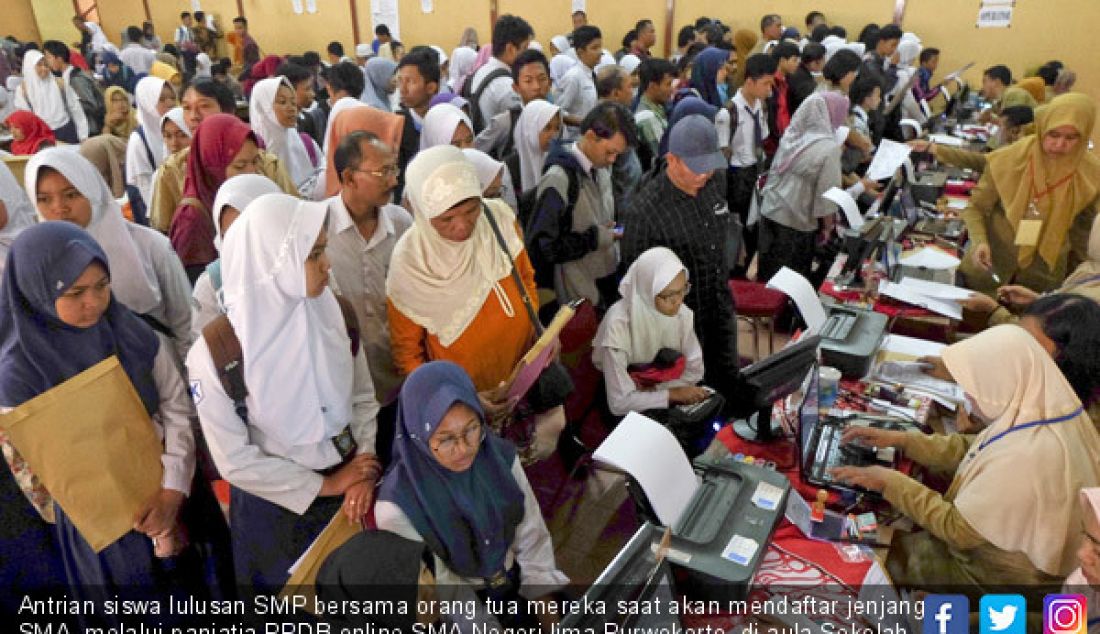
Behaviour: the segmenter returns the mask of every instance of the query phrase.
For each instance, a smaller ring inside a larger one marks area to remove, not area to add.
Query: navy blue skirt
[[[181,522],[188,531],[190,545],[176,557],[159,558],[154,555],[152,540],[142,533],[131,531],[99,553],[94,552],[60,507],[55,505],[57,516],[56,530],[70,598],[100,602],[111,598],[166,601],[170,596],[183,600],[190,596],[200,600],[236,598],[236,590],[232,572],[229,533],[222,513],[208,485],[197,476],[193,482],[191,495],[184,503],[180,512]],[[93,619],[85,625],[111,626],[117,624],[112,618],[101,620]],[[173,621],[166,617],[161,620],[167,625]]]
[[[341,508],[343,496],[317,497],[302,516],[285,508],[233,486],[231,490],[230,515],[234,569],[243,593],[248,588],[256,594],[270,594],[279,592],[289,579],[288,569],[296,562]]]
[[[44,520],[26,498],[14,478],[6,460],[0,458],[0,590],[0,614],[9,615],[17,611],[24,595],[40,598],[62,594],[66,587],[66,578],[62,557],[54,527]]]

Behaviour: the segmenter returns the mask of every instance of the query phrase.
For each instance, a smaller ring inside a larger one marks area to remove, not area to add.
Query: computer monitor
[[[811,458],[809,454],[811,437],[820,417],[820,397],[819,390],[820,380],[818,372],[812,372],[809,376],[798,418],[798,429],[795,434],[798,439],[798,456],[800,468],[800,473],[804,474]]]
[[[763,443],[776,439],[779,434],[778,426],[771,421],[771,412],[774,402],[799,390],[807,373],[816,363],[821,336],[813,335],[804,337],[775,354],[745,368],[741,372],[739,378],[743,388],[749,390],[751,404],[756,410],[748,419],[734,422],[734,431],[745,440]]]
[[[619,601],[640,603],[657,599],[660,605],[665,606],[675,599],[672,573],[669,561],[664,559],[658,566],[652,544],[658,543],[664,530],[647,521],[639,529],[605,569],[576,605],[602,605],[607,607],[602,614],[591,612],[572,612],[563,617],[558,631],[573,632],[604,632],[608,624],[643,634],[650,631],[655,633],[673,631],[680,625],[678,617],[663,610],[657,615],[620,615],[616,609]]]

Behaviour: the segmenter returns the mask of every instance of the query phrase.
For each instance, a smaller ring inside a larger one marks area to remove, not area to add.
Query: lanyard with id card
[[[1043,226],[1043,216],[1038,207],[1039,201],[1070,181],[1075,174],[1070,173],[1043,191],[1038,191],[1035,181],[1034,162],[1029,162],[1029,170],[1032,182],[1031,187],[1032,196],[1024,216],[1020,221],[1016,231],[1015,246],[1035,248],[1039,243]]]

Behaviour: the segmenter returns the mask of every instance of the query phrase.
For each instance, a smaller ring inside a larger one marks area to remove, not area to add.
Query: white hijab
[[[420,138],[420,151],[440,145],[450,145],[456,129],[460,123],[464,123],[473,134],[474,127],[468,116],[459,108],[449,103],[440,103],[430,108],[424,118]]]
[[[0,161],[0,200],[6,209],[7,221],[0,229],[0,273],[4,269],[8,251],[16,238],[23,230],[35,224],[36,220],[35,210],[27,196],[26,192],[17,182],[6,164]]]
[[[662,348],[679,349],[681,344],[681,321],[685,319],[692,320],[692,311],[684,304],[676,316],[667,316],[658,311],[655,304],[656,298],[675,278],[681,272],[687,274],[687,270],[673,251],[664,247],[654,247],[641,254],[630,267],[619,286],[621,298],[608,312],[594,340],[594,345],[620,350],[626,353],[629,365],[651,363]]]
[[[304,187],[319,169],[314,167],[304,143],[295,126],[288,128],[281,125],[274,112],[274,103],[280,86],[289,87],[293,95],[293,87],[287,78],[281,76],[261,80],[255,84],[252,91],[249,109],[249,119],[252,130],[264,142],[267,151],[276,155],[285,166],[290,177],[299,190],[305,192],[308,188]]]
[[[445,52],[442,48],[436,45],[430,45],[429,47],[437,53],[439,66],[441,67],[448,62],[448,57]]]
[[[327,286],[317,298],[306,297],[305,263],[327,219],[326,204],[302,201],[281,193],[263,195],[248,205],[225,238],[221,260],[224,299],[229,320],[242,346],[245,381],[250,389],[249,424],[289,446],[313,444],[338,435],[351,420],[354,365],[345,324],[335,296]]]
[[[561,53],[553,57],[549,65],[550,75],[552,81],[556,86],[570,69],[579,62],[574,58],[565,53]]]
[[[568,37],[562,34],[551,37],[551,42],[558,52],[560,54],[566,53],[571,47]]]
[[[165,150],[161,126],[161,115],[157,112],[157,107],[163,88],[166,84],[166,80],[152,76],[146,76],[137,83],[135,90],[135,98],[139,123],[143,129],[149,149],[153,155],[154,161],[153,166],[154,170],[162,164],[165,156]]]
[[[24,56],[23,61],[23,81],[18,90],[24,93],[25,98],[33,113],[43,120],[50,128],[55,130],[63,126],[70,121],[70,116],[57,81],[52,74],[48,74],[46,78],[40,78],[35,69],[38,62],[44,58],[43,54],[37,50],[28,50]]]
[[[460,92],[463,81],[472,70],[477,59],[478,53],[474,49],[464,46],[460,46],[452,51],[449,70],[449,83],[453,91],[457,94]]]
[[[526,192],[536,187],[540,179],[546,155],[541,149],[538,136],[554,117],[560,117],[560,107],[543,100],[533,100],[526,105],[517,121],[514,142],[518,154],[520,167],[520,193]]]
[[[225,207],[231,207],[241,212],[254,200],[266,194],[280,193],[281,189],[274,182],[264,175],[254,174],[242,174],[227,179],[218,189],[211,212],[216,233],[214,240],[214,246],[220,253],[223,237],[220,225],[220,216]]]
[[[212,73],[212,59],[205,53],[199,53],[196,57],[196,69],[195,76],[196,78],[203,77],[211,77]]]
[[[480,185],[483,192],[488,188],[501,172],[504,167],[504,163],[496,160],[487,154],[479,150],[472,148],[467,148],[462,150],[463,154],[475,167]]]
[[[1077,495],[1084,488],[1100,486],[1100,438],[1075,393],[1049,354],[1031,335],[1018,326],[1006,325],[993,328],[943,350],[942,359],[958,384],[975,401],[978,411],[994,420],[978,435],[958,468],[946,496],[978,533],[1002,551],[1024,553],[1035,567],[1048,574],[1064,577],[1076,567],[1075,551],[1083,519]],[[1026,427],[1036,421],[1048,421],[1052,424]]]
[[[835,53],[846,47],[847,43],[844,39],[837,36],[830,35],[823,39],[821,43],[826,49],[826,61],[832,58]]]
[[[163,127],[166,122],[171,121],[190,138],[194,136],[189,128],[184,117],[184,113],[182,107],[177,106],[168,111],[161,117],[159,127],[161,131],[163,140]],[[166,158],[169,154],[166,142],[163,144]]]
[[[441,145],[419,152],[406,170],[406,191],[414,218],[414,225],[403,234],[394,249],[386,285],[387,296],[397,309],[437,338],[444,347],[450,346],[466,331],[492,291],[507,316],[526,320],[526,315],[511,304],[499,282],[510,275],[512,266],[497,241],[485,215],[480,216],[470,237],[461,243],[444,239],[429,222],[457,204],[471,198],[481,198],[481,186],[474,166],[459,149],[449,145]],[[514,215],[503,201],[487,200],[484,207],[493,215],[513,259],[524,249],[522,239],[516,232]]]
[[[778,174],[785,173],[791,166],[794,160],[811,145],[823,141],[837,144],[835,131],[832,124],[827,103],[822,94],[812,94],[799,106],[781,140],[773,161],[772,170]]]
[[[49,148],[34,155],[26,167],[24,179],[26,189],[32,199],[36,199],[38,172],[43,167],[53,168],[68,180],[91,203],[92,215],[89,224],[85,229],[103,248],[108,258],[112,291],[119,300],[134,312],[146,314],[162,304],[162,296],[153,262],[145,258],[134,241],[131,230],[123,216],[121,208],[98,170],[80,154],[64,148]]]
[[[619,61],[619,66],[623,68],[628,74],[632,74],[637,70],[640,65],[642,60],[637,56],[633,54],[625,54]]]

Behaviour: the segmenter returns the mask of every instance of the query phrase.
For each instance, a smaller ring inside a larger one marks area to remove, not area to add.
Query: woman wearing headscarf
[[[700,99],[713,106],[722,108],[728,100],[728,86],[726,82],[727,71],[726,67],[729,61],[729,51],[711,47],[706,49],[697,56],[693,64],[691,79],[691,87]]]
[[[35,114],[47,124],[59,141],[72,144],[76,144],[88,137],[88,123],[76,93],[61,80],[54,77],[46,64],[43,54],[37,50],[27,50],[23,58],[23,81],[15,92],[14,101],[16,110],[26,110]]]
[[[537,501],[512,444],[492,434],[474,383],[459,365],[445,361],[436,361],[421,366],[407,378],[400,395],[393,460],[383,479],[375,512],[378,527],[410,540],[425,543],[434,556],[436,584],[445,600],[485,590],[497,601],[515,601],[522,607],[569,582],[555,564],[552,542]],[[520,615],[504,620],[504,625],[538,625],[526,609]]]
[[[258,174],[242,174],[228,179],[219,189],[212,210],[212,218],[216,233],[213,244],[220,254],[224,237],[228,229],[252,201],[266,194],[277,193],[281,191],[275,183],[265,176]],[[221,258],[208,265],[196,281],[192,295],[192,313],[191,322],[192,340],[198,340],[202,335],[202,330],[218,316],[225,313],[222,288]]]
[[[423,120],[420,139],[420,151],[440,145],[452,145],[460,149],[472,148],[474,139],[473,126],[469,118],[461,109],[450,103],[440,103],[429,109]]]
[[[456,147],[444,145],[421,151],[409,165],[407,196],[415,222],[395,246],[386,283],[388,313],[394,364],[404,376],[431,360],[449,360],[461,366],[469,374],[494,420],[507,420],[516,404],[497,392],[534,340],[534,329],[521,295],[524,290],[533,303],[537,300],[534,273],[513,213],[502,201],[484,200],[475,168]],[[508,249],[507,255],[496,237],[486,214],[491,214]],[[522,292],[512,272],[513,264],[524,286]]]
[[[1026,92],[1034,99],[1036,106],[1044,104],[1047,100],[1046,87],[1044,80],[1040,77],[1029,77],[1017,83],[1014,87]]]
[[[4,123],[12,134],[11,153],[17,156],[26,156],[33,155],[41,149],[54,146],[57,141],[54,133],[44,121],[33,113],[23,110],[17,110],[7,117]]]
[[[187,360],[188,375],[203,395],[195,399],[200,421],[216,466],[231,486],[230,520],[237,580],[259,592],[280,588],[288,578],[288,569],[341,508],[350,521],[358,521],[369,505],[380,468],[374,453],[377,406],[364,354],[352,346],[338,300],[328,286],[328,261],[325,255],[327,208],[323,203],[304,202],[283,194],[266,194],[250,203],[223,241],[223,291],[228,323],[240,344],[243,379],[248,396],[238,405],[225,393],[206,336],[197,340]]]
[[[218,114],[207,118],[193,134],[183,195],[169,228],[169,236],[174,250],[178,253],[190,280],[194,282],[209,263],[218,258],[213,242],[216,234],[211,211],[218,188],[229,178],[238,174],[259,173],[260,160],[258,143],[255,135],[248,126],[232,115]]]
[[[561,80],[568,72],[572,67],[579,63],[577,59],[566,54],[562,53],[555,56],[551,59],[549,66],[549,71],[551,80],[555,89],[557,89]]]
[[[104,92],[106,107],[105,123],[103,133],[118,137],[124,142],[128,142],[131,134],[138,126],[136,115],[132,106],[129,94],[122,88],[118,86],[109,86]]]
[[[736,67],[732,80],[733,84],[732,90],[736,91],[744,82],[746,70],[746,61],[755,48],[759,38],[758,34],[750,30],[744,29],[740,29],[734,32],[733,37]]]
[[[128,93],[133,93],[137,82],[139,78],[129,67],[124,64],[115,52],[109,51],[100,56],[103,64],[103,82],[106,87],[116,86],[122,89]]]
[[[703,378],[704,370],[702,350],[694,330],[694,314],[683,302],[690,287],[687,269],[672,251],[663,247],[654,247],[641,254],[630,267],[619,286],[620,300],[610,308],[601,323],[593,344],[593,362],[603,373],[610,412],[616,416],[624,416],[631,411],[667,410],[672,405],[699,402],[707,396],[705,390],[696,386]],[[658,366],[671,365],[658,379],[646,381],[635,377],[631,371],[632,366]],[[671,355],[667,351],[675,352],[676,360],[660,358]]]
[[[758,279],[767,280],[784,265],[810,279],[818,234],[824,239],[831,234],[835,223],[836,206],[822,197],[825,192],[841,185],[840,145],[835,131],[846,122],[849,103],[848,98],[837,93],[814,94],[806,99],[795,114],[777,149],[758,208],[760,219]]]
[[[212,72],[213,62],[207,53],[200,53],[196,55],[195,61],[196,61],[195,79],[212,77]]]
[[[252,91],[257,83],[260,81],[274,76],[277,69],[283,63],[283,59],[276,55],[268,55],[262,60],[250,68],[247,73],[247,78],[243,79],[242,85],[244,93],[246,99],[250,99]]]
[[[552,142],[559,137],[563,128],[563,122],[560,108],[544,100],[533,100],[524,106],[523,111],[517,121],[514,136],[514,152],[503,161],[508,165],[511,179],[514,184],[518,183],[517,196],[536,189],[542,174],[544,163]]]
[[[204,585],[214,594],[231,589],[232,580],[216,557],[228,557],[226,528],[214,496],[195,478],[195,444],[189,420],[193,409],[169,342],[112,296],[111,285],[118,280],[109,274],[108,256],[88,233],[67,222],[49,222],[28,229],[14,242],[0,297],[4,307],[0,314],[0,411],[17,407],[74,377],[111,356],[116,356],[163,444],[161,487],[135,514],[134,529],[96,553],[63,510],[37,480],[27,493],[44,520],[55,524],[70,594],[85,599],[105,599],[116,593],[180,591],[206,595]],[[4,447],[5,457],[17,455],[10,445]],[[190,556],[180,556],[190,541],[193,546]]]
[[[552,37],[550,41],[551,47],[551,52],[554,56],[565,53],[572,48],[568,37],[563,34],[559,34]]]
[[[165,80],[155,77],[144,77],[138,83],[135,96],[139,125],[129,137],[126,155],[126,182],[137,189],[142,203],[148,208],[151,202],[153,190],[153,175],[164,160],[164,143],[160,123],[162,117],[177,104],[176,91]]]
[[[479,47],[479,41],[477,31],[472,27],[466,27],[463,32],[460,38],[459,47],[466,47],[476,51]]]
[[[479,150],[472,148],[465,148],[462,153],[475,167],[482,190],[483,197],[489,199],[500,199],[507,203],[515,213],[517,203],[514,188],[509,174],[503,162],[495,160],[489,155]]]
[[[687,96],[678,101],[672,111],[664,134],[659,144],[659,155],[663,157],[667,152],[672,127],[685,117],[693,115],[701,115],[714,122],[718,131],[719,147],[728,152],[730,119],[729,112],[726,108],[722,108],[711,105],[696,96]]]
[[[450,63],[448,84],[452,92],[456,94],[461,94],[463,82],[471,75],[473,65],[477,58],[477,49],[465,46],[460,46],[452,51]]]
[[[29,200],[25,191],[17,182],[6,164],[0,161],[0,275],[2,275],[9,250],[14,240],[22,231],[36,222],[34,209]]]
[[[311,137],[297,130],[297,106],[294,88],[286,77],[274,77],[258,81],[252,91],[249,122],[253,131],[269,153],[275,154],[286,168],[298,191],[307,199],[320,198],[320,193],[314,190],[320,174],[324,171],[323,156],[321,150]]]
[[[1100,488],[1090,487],[1079,491],[1079,502],[1083,518],[1083,534],[1077,552],[1079,566],[1066,580],[1063,593],[1084,595],[1088,609],[1087,624],[1089,634],[1100,634]]]
[[[323,190],[329,198],[340,191],[340,181],[335,169],[334,159],[335,151],[341,139],[353,131],[360,130],[371,132],[392,148],[400,148],[404,127],[404,118],[399,115],[360,105],[352,107],[340,112],[335,118],[330,120],[328,136],[325,143],[326,170]]]
[[[1087,258],[1087,245],[1100,190],[1100,159],[1087,150],[1087,141],[1094,128],[1097,110],[1095,102],[1087,95],[1072,93],[1058,97],[1036,112],[1036,133],[988,155],[987,168],[971,195],[969,207],[962,213],[972,243],[960,268],[967,287],[992,295],[1001,281],[1024,286],[1038,292],[1048,291],[1061,285],[1069,272]]]
[[[182,86],[182,74],[177,65],[170,64],[160,60],[156,60],[152,65],[149,76],[159,78],[170,84],[174,90],[179,90]]]
[[[364,69],[366,84],[360,99],[369,106],[376,108],[385,112],[391,112],[390,97],[396,89],[396,83],[394,78],[398,65],[393,61],[377,57],[373,57],[366,62]]]
[[[163,235],[149,228],[125,221],[120,208],[103,178],[92,164],[78,153],[58,147],[38,153],[27,165],[24,177],[26,189],[36,205],[40,220],[67,220],[87,230],[108,255],[114,296],[131,310],[155,322],[159,331],[171,336],[181,360],[189,347],[190,289],[178,258]]]
[[[891,578],[902,588],[953,587],[979,595],[999,585],[1030,589],[1033,596],[1044,585],[1058,585],[1072,571],[1083,519],[1075,497],[1079,489],[1100,485],[1100,438],[1069,383],[1041,345],[1023,329],[1013,326],[998,326],[943,350],[943,362],[951,378],[964,390],[971,414],[987,424],[977,436],[954,434],[946,436],[849,427],[844,433],[843,442],[859,441],[873,447],[897,447],[918,464],[954,475],[950,486],[943,496],[898,471],[881,467],[843,467],[832,472],[838,480],[880,492],[892,506],[926,530],[894,540],[887,562]]]

